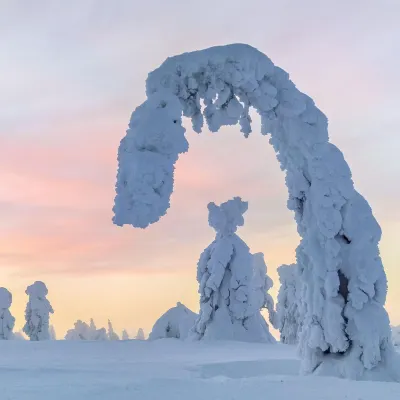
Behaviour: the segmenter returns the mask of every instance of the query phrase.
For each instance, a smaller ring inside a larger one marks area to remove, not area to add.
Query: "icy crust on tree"
[[[400,347],[400,326],[396,326],[398,327],[392,327],[392,341],[395,347]]]
[[[175,338],[183,340],[187,338],[190,330],[196,321],[197,314],[192,311],[182,304],[179,301],[176,306],[170,309],[159,318],[155,323],[149,336],[149,340],[154,340],[168,338]]]
[[[93,319],[90,320],[90,325],[80,320],[76,321],[73,329],[68,330],[65,336],[65,340],[77,340],[98,341],[105,341],[109,339],[106,329],[104,328],[97,329]]]
[[[378,247],[381,236],[381,230],[367,202],[354,188],[350,170],[341,152],[328,141],[328,120],[310,98],[297,89],[285,71],[275,66],[268,57],[250,46],[238,44],[216,47],[168,58],[159,68],[149,74],[146,85],[147,100],[133,112],[127,133],[119,148],[114,221],[117,225],[129,224],[142,228],[157,221],[167,211],[173,187],[174,164],[180,153],[187,152],[188,146],[181,123],[181,115],[191,118],[194,130],[200,132],[205,121],[211,131],[216,132],[221,126],[239,124],[246,137],[251,131],[251,120],[248,107],[253,107],[261,117],[261,133],[269,136],[282,169],[286,172],[286,184],[289,192],[288,209],[293,210],[299,233],[302,239],[297,251],[297,261],[304,286],[306,313],[300,341],[303,372],[315,371],[327,354],[340,354],[345,361],[350,352],[357,355],[348,362],[359,363],[360,379],[364,370],[370,370],[385,362],[386,357],[393,352],[388,315],[384,308],[387,289],[387,283]],[[220,256],[230,252],[221,245]],[[202,258],[210,257],[208,249]]]
[[[118,334],[116,334],[113,328],[112,324],[110,320],[108,320],[108,329],[107,334],[108,340],[113,341],[119,340],[119,338]]]
[[[292,264],[290,265],[281,265],[278,269],[280,284],[280,288],[278,294],[276,310],[276,329],[278,329],[280,333],[280,342],[287,344],[297,344],[304,314],[302,311],[302,300],[301,283],[296,264]]]
[[[5,288],[1,287],[0,290],[0,340],[12,340],[14,336],[13,335],[13,331],[15,323],[15,319],[10,313],[9,309],[12,303],[12,294]]]
[[[32,341],[50,340],[49,325],[49,321],[50,313],[55,313],[50,303],[46,297],[48,293],[48,289],[44,283],[40,281],[36,281],[26,289],[26,293],[29,297],[25,312],[25,316],[26,322],[23,331],[30,339]]]
[[[216,238],[202,253],[198,262],[197,279],[199,283],[200,303],[200,313],[191,333],[192,339],[232,340],[259,342],[275,342],[269,331],[268,325],[260,313],[260,309],[264,304],[264,298],[258,301],[254,287],[253,257],[244,241],[235,234],[237,227],[244,224],[243,214],[248,208],[247,202],[243,202],[238,196],[218,206],[213,203],[208,204],[210,226],[216,230]]]

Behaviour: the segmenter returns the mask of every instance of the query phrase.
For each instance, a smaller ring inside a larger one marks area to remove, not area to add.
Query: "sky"
[[[212,46],[233,43],[248,43],[268,55],[275,64],[288,71],[298,88],[309,95],[328,117],[331,141],[341,149],[352,170],[356,188],[367,198],[384,232],[380,247],[389,282],[387,307],[393,324],[400,324],[400,257],[399,234],[400,167],[399,104],[400,82],[400,2],[396,0],[348,0],[213,1],[61,0],[0,0],[0,284],[13,293],[12,309],[18,330],[24,324],[25,288],[35,280],[43,280],[49,288],[49,298],[55,310],[52,321],[60,338],[79,319],[86,320],[93,317],[99,326],[104,326],[110,317],[117,332],[125,328],[131,333],[142,327],[148,332],[159,315],[180,301],[197,312],[198,304],[196,266],[200,253],[214,238],[207,221],[207,205],[209,201],[221,202],[238,195],[250,203],[244,226],[238,232],[254,252],[262,251],[275,284],[272,293],[275,297],[279,287],[276,269],[279,265],[295,261],[294,251],[299,241],[293,216],[286,208],[287,193],[284,178],[267,137],[260,136],[257,119],[251,137],[245,140],[237,127],[228,127],[213,135],[206,130],[200,135],[194,133],[186,120],[190,151],[178,160],[175,187],[169,212],[161,221],[145,230],[115,227],[111,222],[119,140],[124,136],[132,110],[145,100],[145,77],[169,56]]]

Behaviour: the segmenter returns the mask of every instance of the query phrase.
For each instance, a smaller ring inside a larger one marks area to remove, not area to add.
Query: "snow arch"
[[[351,373],[359,377],[369,370],[383,363],[391,352],[389,319],[384,307],[387,289],[387,283],[378,248],[381,231],[366,200],[354,189],[350,170],[340,151],[329,142],[327,118],[315,105],[311,98],[297,90],[286,72],[273,64],[267,56],[248,45],[235,44],[210,48],[169,58],[158,68],[149,74],[146,84],[147,100],[132,113],[126,136],[122,139],[118,154],[119,164],[113,222],[118,225],[130,224],[136,227],[145,228],[166,213],[173,188],[174,165],[180,154],[189,150],[182,124],[182,115],[191,118],[194,131],[201,132],[205,120],[210,130],[216,132],[221,126],[239,124],[246,138],[251,132],[250,106],[261,115],[261,133],[269,136],[281,167],[286,173],[286,182],[289,194],[288,208],[294,211],[301,242],[297,249],[297,260],[304,285],[306,313],[300,344],[304,371],[314,371],[335,352],[352,364]],[[351,372],[341,371],[342,375],[349,376]]]

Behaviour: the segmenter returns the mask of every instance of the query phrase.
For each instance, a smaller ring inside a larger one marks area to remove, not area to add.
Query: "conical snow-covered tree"
[[[124,329],[122,332],[121,337],[122,340],[129,340],[130,338],[128,333],[127,330]]]
[[[274,301],[272,297],[268,292],[273,286],[273,282],[271,278],[267,275],[267,266],[264,259],[264,255],[262,252],[253,254],[253,288],[254,304],[256,308],[260,309],[264,308],[268,310],[269,318],[270,323],[275,327],[275,318]]]
[[[276,310],[276,327],[280,333],[280,339],[282,343],[290,344],[294,344],[298,342],[300,330],[302,322],[302,316],[304,315],[301,311],[301,285],[300,278],[298,274],[298,269],[296,264],[292,264],[290,265],[281,265],[278,269],[280,284],[281,284],[278,295],[278,300]]]
[[[55,329],[53,325],[50,325],[49,330],[50,340],[57,340],[56,333]]]
[[[26,323],[23,329],[24,333],[29,337],[31,341],[37,341],[48,340],[50,339],[49,326],[49,317],[50,313],[55,313],[50,303],[46,297],[48,293],[48,289],[44,283],[40,281],[36,281],[26,289],[26,294],[30,297],[26,307],[25,314]]]
[[[144,332],[142,328],[139,328],[136,335],[135,339],[138,340],[145,340],[145,337]]]
[[[113,328],[112,324],[110,320],[108,320],[108,328],[107,335],[109,340],[114,341],[119,340],[119,337],[115,332]]]
[[[1,287],[0,290],[0,340],[9,340],[13,339],[13,330],[15,323],[15,319],[10,313],[9,309],[12,303],[12,294],[5,288]]]
[[[203,251],[198,262],[197,279],[199,283],[200,303],[200,314],[192,330],[192,337],[196,339],[212,339],[271,342],[275,341],[269,331],[268,326],[261,314],[259,304],[252,304],[252,299],[254,294],[253,259],[248,247],[236,233],[237,227],[244,224],[243,214],[248,208],[247,202],[243,202],[240,197],[236,197],[218,206],[214,202],[208,205],[210,226],[216,230],[215,240]]]

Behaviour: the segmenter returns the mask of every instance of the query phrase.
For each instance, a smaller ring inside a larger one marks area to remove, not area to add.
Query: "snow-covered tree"
[[[108,320],[108,328],[107,335],[109,340],[114,341],[119,340],[119,337],[115,332],[113,328],[112,324],[110,320]]]
[[[50,340],[57,340],[55,329],[53,325],[50,325],[49,330]]]
[[[80,320],[76,321],[73,329],[68,330],[65,337],[65,340],[79,340],[100,341],[104,341],[108,340],[107,330],[104,328],[97,329],[92,318],[90,324],[90,325]]]
[[[15,323],[15,319],[10,313],[9,309],[12,303],[12,294],[5,288],[1,287],[0,290],[0,340],[9,340],[13,339],[13,330]]]
[[[133,112],[126,135],[121,141],[118,153],[118,169],[113,222],[118,225],[129,224],[143,228],[156,221],[167,212],[173,187],[174,165],[180,154],[189,150],[182,123],[182,115],[191,118],[194,131],[201,132],[205,121],[212,132],[218,131],[221,126],[239,124],[246,138],[251,132],[250,107],[254,108],[261,117],[261,133],[269,136],[282,170],[286,172],[286,183],[289,193],[288,208],[294,212],[301,241],[297,249],[297,262],[304,287],[305,316],[300,338],[300,346],[303,372],[328,373],[350,378],[367,379],[375,371],[388,379],[400,379],[394,367],[394,349],[392,344],[389,318],[384,308],[387,290],[387,282],[378,247],[382,233],[368,203],[354,188],[350,169],[339,149],[329,142],[327,118],[316,106],[312,99],[298,90],[285,71],[275,66],[267,56],[248,45],[232,44],[170,57],[158,68],[149,74],[146,83],[147,100]]]
[[[136,335],[135,339],[138,340],[145,340],[145,337],[144,332],[142,328],[139,328]]]
[[[124,329],[122,332],[121,337],[122,340],[129,340],[130,338],[128,333],[127,330]]]
[[[170,309],[159,318],[154,325],[149,335],[149,340],[154,340],[166,338],[175,338],[183,340],[187,338],[190,330],[193,326],[197,318],[197,314],[193,312],[181,303],[179,301],[176,306]]]
[[[49,319],[50,313],[55,313],[50,303],[46,297],[48,293],[48,289],[44,283],[40,281],[36,281],[26,289],[26,293],[29,297],[25,312],[26,323],[23,329],[24,333],[29,337],[31,341],[37,341],[48,340],[50,339],[49,328]]]
[[[267,275],[267,266],[264,259],[264,255],[262,252],[253,254],[253,284],[252,282],[253,290],[253,302],[256,309],[262,309],[264,308],[268,310],[269,320],[274,327],[275,325],[275,318],[274,301],[272,297],[268,292],[273,286],[273,282],[271,278]]]
[[[200,303],[200,313],[192,331],[194,339],[214,339],[273,342],[275,341],[269,331],[268,326],[260,312],[264,299],[257,304],[251,304],[255,293],[253,259],[248,247],[236,233],[237,227],[244,224],[243,214],[248,208],[247,202],[243,202],[238,196],[218,206],[214,202],[208,205],[210,226],[214,228],[216,232],[215,240],[203,251],[198,262],[197,279],[199,283]]]
[[[294,344],[298,342],[300,329],[302,323],[301,302],[301,296],[300,279],[296,264],[292,264],[290,265],[281,265],[278,269],[280,283],[280,287],[278,295],[278,300],[276,308],[276,327],[280,333],[280,339],[282,343],[290,344]]]

